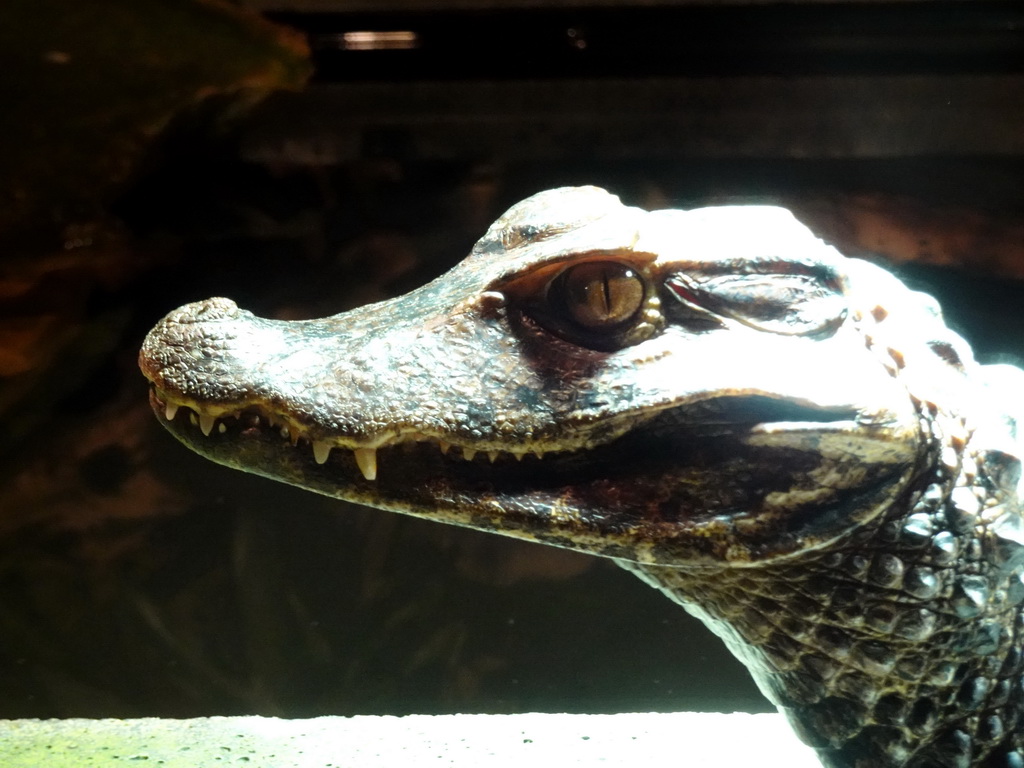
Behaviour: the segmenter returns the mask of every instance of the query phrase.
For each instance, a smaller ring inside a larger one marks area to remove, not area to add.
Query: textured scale
[[[985,469],[970,485],[953,476],[907,498],[910,515],[900,505],[838,547],[770,568],[724,570],[715,577],[677,569],[626,564],[684,606],[701,606],[693,612],[705,621],[749,667],[766,696],[788,716],[803,740],[820,751],[824,764],[842,766],[933,766],[1014,765],[1019,758],[1022,678],[1020,646],[1021,543],[1000,537],[999,522],[987,527],[982,512],[987,500],[998,500]]]
[[[705,622],[747,666],[761,689],[829,768],[1024,768],[1024,613],[1024,557],[1018,408],[1024,373],[1009,366],[979,366],[929,297],[911,292],[879,267],[840,256],[781,209],[750,207],[643,212],[593,187],[547,191],[518,204],[497,221],[458,268],[410,295],[322,320],[288,322],[256,318],[223,298],[189,305],[169,314],[150,334],[139,357],[159,419],[184,444],[221,463],[363,504],[611,557]]]

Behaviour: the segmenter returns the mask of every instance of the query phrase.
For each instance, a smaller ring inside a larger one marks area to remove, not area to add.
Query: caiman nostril
[[[239,315],[240,311],[236,303],[230,299],[218,297],[192,303],[182,307],[168,315],[163,322],[173,324],[180,324],[214,322],[234,319]]]

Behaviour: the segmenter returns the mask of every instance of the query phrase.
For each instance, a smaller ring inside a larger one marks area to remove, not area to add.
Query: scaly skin
[[[643,212],[593,187],[543,192],[514,207],[493,225],[462,265],[412,294],[327,319],[292,322],[256,318],[224,298],[191,304],[168,315],[147,337],[140,358],[161,422],[186,445],[216,461],[350,501],[612,557],[705,621],[749,668],[760,687],[831,768],[1024,766],[1021,641],[1024,541],[1019,504],[1020,452],[1011,404],[1024,387],[1024,373],[1012,367],[976,365],[966,344],[945,326],[935,303],[871,264],[841,257],[781,209],[752,207]]]

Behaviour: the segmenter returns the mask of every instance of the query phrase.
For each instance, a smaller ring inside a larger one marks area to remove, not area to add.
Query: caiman
[[[458,267],[407,295],[324,319],[286,321],[258,318],[223,297],[190,304],[170,313],[146,338],[140,359],[160,421],[185,445],[217,462],[349,501],[609,557],[698,616],[749,669],[758,685],[829,768],[1024,768],[1022,648],[1024,564],[1017,401],[1024,389],[1024,371],[1005,365],[980,366],[966,343],[945,325],[938,305],[875,264],[843,257],[782,208],[755,205],[644,212],[595,187],[548,190],[519,203],[497,220]]]

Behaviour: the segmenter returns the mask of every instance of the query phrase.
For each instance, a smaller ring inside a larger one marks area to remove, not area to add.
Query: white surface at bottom
[[[474,768],[571,766],[679,768],[821,768],[812,750],[800,744],[781,716],[773,714],[659,713],[632,713],[612,715],[528,714],[382,717],[325,717],[302,720],[250,717],[229,717],[190,719],[0,721],[0,764],[5,768],[26,768],[39,758],[41,745],[51,765],[62,765],[69,749],[77,754],[76,765],[100,766],[141,765],[198,768],[233,765],[254,768],[380,768],[433,766]]]

